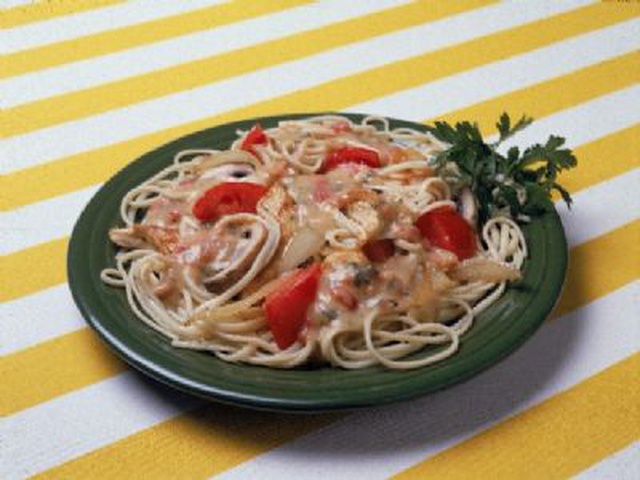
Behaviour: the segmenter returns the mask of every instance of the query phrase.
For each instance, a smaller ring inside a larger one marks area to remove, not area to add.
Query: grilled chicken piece
[[[455,254],[447,250],[436,248],[429,248],[424,256],[427,263],[441,271],[445,272],[449,272],[458,267],[460,262]]]
[[[276,184],[271,187],[260,201],[259,204],[261,208],[267,211],[277,218],[285,211],[292,206],[292,200],[284,188],[280,185]]]
[[[130,227],[110,230],[109,235],[110,240],[117,245],[126,248],[145,248],[150,247],[164,254],[171,254],[176,248],[179,241],[179,234],[177,228],[169,228],[154,226],[135,224]]]
[[[378,205],[380,200],[377,193],[367,189],[354,186],[349,188],[343,193],[339,194],[333,203],[340,209],[358,202],[363,202],[372,205]]]
[[[256,291],[267,282],[276,278],[282,273],[281,268],[282,260],[285,249],[290,242],[296,231],[296,210],[290,197],[286,191],[279,185],[275,184],[270,189],[260,203],[262,208],[270,212],[277,220],[279,224],[281,235],[279,245],[271,260],[253,280],[245,287],[244,292],[248,295]]]
[[[497,283],[505,281],[513,281],[521,279],[521,274],[519,270],[494,260],[478,256],[464,261],[451,273],[451,277],[459,281],[464,281],[469,282],[480,281],[492,283]]]
[[[253,174],[259,165],[258,160],[252,155],[244,151],[223,151],[204,156],[201,162],[194,167],[194,172],[199,176],[203,176],[203,178],[232,178],[232,177],[240,178],[247,175],[242,175],[241,177],[237,177],[234,173],[242,174],[242,172]]]
[[[153,292],[159,299],[171,305],[177,305],[182,298],[181,292],[184,287],[184,278],[181,266],[171,259],[161,271],[160,281],[154,287]]]
[[[260,207],[271,213],[279,223],[281,234],[279,249],[274,256],[274,260],[280,259],[284,246],[288,244],[296,229],[297,220],[296,219],[296,209],[290,196],[282,186],[276,184],[271,187],[265,196],[260,202]]]
[[[377,235],[383,229],[384,225],[374,207],[369,203],[362,201],[357,201],[349,206],[347,210],[348,216],[362,227],[366,234],[367,238],[371,238]]]
[[[356,265],[367,265],[370,263],[366,256],[360,250],[346,250],[344,251],[339,251],[332,253],[325,258],[323,265],[329,270],[342,267],[349,264]]]

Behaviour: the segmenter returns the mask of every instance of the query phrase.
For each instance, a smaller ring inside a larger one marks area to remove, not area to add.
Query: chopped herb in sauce
[[[331,321],[337,318],[338,314],[337,310],[331,308],[328,308],[324,309],[320,312],[323,317],[327,320]]]
[[[371,265],[357,265],[356,268],[356,272],[354,278],[354,285],[359,288],[366,286],[371,284],[373,280],[377,277],[377,272],[375,268]]]

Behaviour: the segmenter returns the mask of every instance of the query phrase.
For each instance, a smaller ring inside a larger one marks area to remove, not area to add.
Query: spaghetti
[[[386,118],[366,117],[359,125],[342,116],[318,116],[280,122],[277,127],[264,130],[258,125],[241,133],[228,150],[187,150],[178,154],[171,165],[127,193],[120,204],[123,227],[110,230],[110,240],[120,247],[115,257],[116,265],[100,272],[103,283],[124,289],[131,308],[139,319],[171,339],[173,346],[212,352],[223,360],[281,368],[319,362],[350,369],[379,364],[391,369],[413,369],[444,360],[458,350],[460,337],[472,327],[476,315],[500,298],[508,282],[518,279],[528,250],[519,226],[507,216],[497,216],[478,227],[475,200],[468,190],[436,175],[429,161],[448,146],[426,133],[407,128],[391,129]],[[411,355],[430,345],[437,346],[422,355]]]

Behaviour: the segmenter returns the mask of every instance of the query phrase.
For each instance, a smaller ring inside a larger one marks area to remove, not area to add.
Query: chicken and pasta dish
[[[228,150],[187,150],[179,153],[171,165],[128,192],[121,203],[122,225],[109,231],[110,240],[116,245],[115,266],[101,271],[103,283],[124,289],[132,310],[139,319],[169,338],[175,347],[209,351],[224,360],[285,369],[305,364],[327,364],[352,370],[378,364],[391,369],[412,369],[443,360],[457,352],[461,336],[473,326],[475,316],[499,299],[509,282],[519,280],[528,249],[518,223],[507,214],[498,213],[487,218],[478,215],[478,200],[472,189],[449,180],[446,174],[434,167],[433,159],[450,147],[431,133],[406,128],[392,129],[385,118],[368,117],[357,123],[343,116],[329,115],[280,122],[276,127],[263,129],[259,124],[240,132]],[[423,355],[411,355],[431,346]]]

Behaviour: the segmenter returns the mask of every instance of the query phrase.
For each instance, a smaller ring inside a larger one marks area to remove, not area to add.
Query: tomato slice
[[[241,145],[241,149],[249,152],[255,154],[255,146],[265,144],[268,142],[268,138],[266,134],[262,128],[260,124],[255,124],[248,133]]]
[[[374,168],[379,168],[381,165],[380,158],[377,152],[368,149],[357,147],[343,147],[330,152],[325,159],[322,168],[323,173],[327,172],[336,168],[340,165],[349,164],[354,164],[365,165]]]
[[[264,305],[268,325],[279,348],[283,350],[292,345],[300,335],[307,320],[307,313],[316,296],[321,275],[321,263],[315,263],[290,275],[280,286],[277,290],[267,295]]]
[[[367,242],[362,248],[363,252],[371,262],[381,262],[392,256],[396,250],[392,239],[378,239]]]
[[[198,199],[194,205],[192,211],[193,215],[201,221],[213,221],[225,215],[240,213],[256,213],[256,205],[268,190],[266,186],[254,183],[246,182],[226,182],[215,186],[206,191],[203,196]]]
[[[447,207],[442,207],[427,212],[420,216],[416,222],[416,226],[420,231],[423,237],[427,239],[432,245],[449,251],[455,254],[460,261],[474,256],[477,248],[475,234],[472,228],[460,214],[451,208]]]

